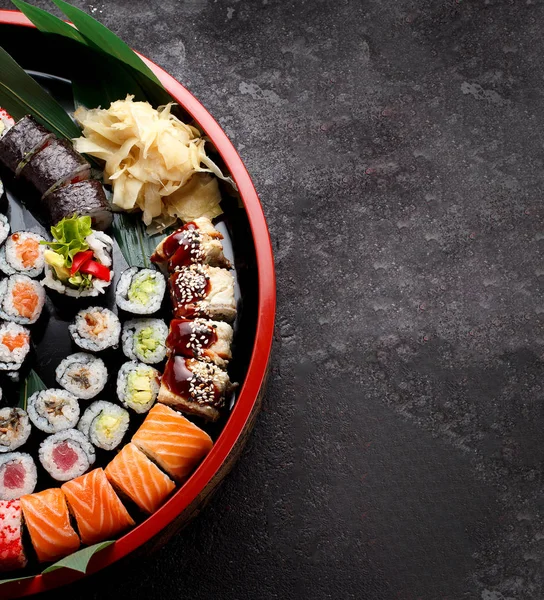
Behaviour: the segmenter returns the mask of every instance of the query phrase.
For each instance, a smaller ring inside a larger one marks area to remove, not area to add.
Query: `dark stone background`
[[[254,599],[481,600],[543,599],[544,595],[543,393],[544,357],[544,298],[541,112],[544,105],[544,5],[538,0],[304,0],[164,0],[160,2],[118,0],[106,3],[76,2],[183,82],[217,118],[240,151],[261,196],[274,242],[279,282],[277,337],[272,374],[263,413],[241,460],[201,517],[154,556],[118,566],[66,591],[76,598]]]

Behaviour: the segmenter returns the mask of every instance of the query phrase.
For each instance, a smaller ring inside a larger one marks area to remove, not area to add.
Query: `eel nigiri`
[[[80,545],[79,537],[70,524],[70,518],[64,493],[59,488],[51,488],[38,493],[22,496],[20,500],[22,507],[26,525],[30,533],[31,540],[40,562],[47,562],[59,559],[77,550]]]
[[[76,519],[81,540],[85,544],[93,544],[113,537],[134,524],[133,520],[113,489],[104,472],[100,467],[88,473],[62,485],[61,489],[65,494],[72,512]]]
[[[175,483],[152,462],[133,444],[129,442],[107,466],[105,470],[107,476],[111,483],[134,502],[139,508],[148,513],[155,512],[175,487]]]
[[[133,443],[172,477],[179,481],[188,477],[195,468],[212,448],[213,443],[209,435],[190,421],[169,407],[160,404],[154,406],[132,439]]]
[[[10,500],[8,501],[0,501],[0,571],[7,571],[22,568],[27,565],[27,560],[22,542],[22,517],[20,500]]]

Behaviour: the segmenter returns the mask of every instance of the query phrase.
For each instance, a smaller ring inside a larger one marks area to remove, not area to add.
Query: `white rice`
[[[13,408],[7,407],[0,410],[0,453],[9,452],[23,445],[27,440],[31,432],[31,425],[27,413],[22,409],[15,407]]]
[[[0,245],[4,243],[8,236],[10,231],[10,224],[8,219],[6,215],[0,213]],[[3,193],[3,185],[0,180],[0,198]]]
[[[30,349],[30,332],[24,327],[12,322],[5,322],[0,325],[0,371],[11,371],[19,369],[23,363]],[[6,338],[17,336],[23,334],[26,338],[24,345],[18,348],[11,350],[5,342],[7,342]]]
[[[81,399],[90,399],[94,397],[102,391],[107,381],[107,370],[103,360],[86,353],[80,352],[69,356],[62,360],[55,372],[57,382],[65,389]]]
[[[17,323],[25,325],[32,324],[36,322],[40,316],[45,302],[45,291],[41,285],[26,275],[20,274],[16,274],[0,281],[0,318]],[[35,310],[30,317],[21,316],[14,304],[13,299],[13,293],[14,287],[19,283],[25,283],[31,286],[36,294],[38,299]]]
[[[86,241],[90,248],[93,252],[96,259],[104,265],[109,268],[112,266],[113,239],[102,231],[93,231],[93,233],[86,237]],[[113,278],[113,272],[111,277],[110,282]]]
[[[110,402],[104,401],[96,401],[89,406],[84,413],[78,425],[78,429],[87,436],[94,445],[105,450],[112,450],[120,444],[129,426],[129,413],[123,408]]]
[[[30,455],[25,453],[14,452],[0,455],[0,500],[14,500],[19,498],[23,495],[30,494],[34,491],[37,481],[37,470],[33,459]],[[21,485],[13,486],[5,486],[5,475],[10,466],[14,466],[19,464],[19,468],[23,475],[23,480]]]
[[[147,364],[156,364],[161,362],[166,356],[166,347],[165,343],[168,332],[168,327],[164,321],[159,319],[146,318],[129,320],[123,325],[122,340],[123,353],[131,360],[138,360]]]
[[[49,389],[42,391],[36,392],[29,397],[27,407],[28,415],[32,423],[39,429],[47,433],[55,433],[67,429],[76,427],[80,414],[79,404],[76,396],[65,390],[59,389]]]
[[[135,267],[131,267],[123,272],[116,288],[116,303],[121,309],[133,314],[153,314],[159,310],[166,290],[166,281],[163,275],[158,271],[151,269],[144,269]],[[143,280],[148,278],[153,280],[155,289],[145,303],[141,302],[131,294],[132,290]]]
[[[84,435],[79,431],[75,429],[69,429],[47,437],[41,444],[39,450],[39,459],[43,467],[55,480],[62,481],[68,481],[85,473],[96,460],[95,450],[92,445]],[[65,444],[77,454],[77,459],[71,468],[65,469],[58,465],[55,459],[55,448],[61,444]]]
[[[90,307],[90,308],[79,311],[75,319],[74,323],[70,324],[69,329],[70,334],[74,342],[83,349],[93,352],[98,352],[111,347],[115,348],[118,346],[121,329],[121,325],[119,319],[111,310],[101,307]]]
[[[141,414],[148,412],[155,402],[159,392],[160,386],[160,374],[158,370],[148,365],[134,361],[130,361],[123,364],[118,373],[117,386],[117,394],[119,399],[123,405]],[[140,376],[149,382],[150,390],[143,390],[139,380]],[[147,399],[141,392],[145,392],[145,396],[151,394],[151,397]]]
[[[43,271],[45,262],[44,257],[45,246],[40,244],[41,241],[46,241],[44,237],[38,234],[27,231],[19,231],[11,234],[6,240],[4,245],[0,250],[0,270],[7,275],[12,275],[16,273],[26,274],[30,277],[38,277]],[[38,243],[38,255],[35,261],[30,266],[26,267],[23,262],[23,257],[18,254],[17,249],[21,245],[28,239],[32,239]]]

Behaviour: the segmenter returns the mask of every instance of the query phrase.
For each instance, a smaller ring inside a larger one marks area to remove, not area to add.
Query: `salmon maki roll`
[[[0,501],[0,572],[9,571],[22,568],[26,566],[27,562],[22,541],[22,516],[20,500],[9,500],[7,501]]]
[[[163,405],[155,405],[150,411],[148,415],[132,439],[133,443],[172,477],[180,482],[188,477],[212,448],[213,442],[208,434],[171,408]]]
[[[54,561],[70,554],[77,550],[80,545],[79,537],[70,524],[70,517],[64,493],[59,488],[51,488],[35,494],[22,496],[20,500],[26,525],[29,531],[32,543],[40,562],[47,562]]]
[[[148,513],[154,513],[173,490],[175,486],[174,482],[152,462],[133,444],[129,442],[108,465],[105,470],[107,476],[110,481],[117,489],[128,497],[142,510]]]
[[[98,468],[89,473],[62,485],[61,489],[65,494],[71,510],[76,519],[82,542],[89,545],[111,538],[135,524],[133,520],[115,492],[102,469]]]

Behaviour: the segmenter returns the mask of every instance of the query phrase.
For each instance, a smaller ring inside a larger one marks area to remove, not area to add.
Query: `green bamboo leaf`
[[[32,575],[28,576],[26,576],[15,578],[0,580],[0,585],[12,582],[18,582],[29,579],[33,579],[35,577]]]
[[[160,240],[165,236],[164,232],[159,234],[151,235],[147,234],[145,224],[142,222],[140,213],[114,213],[113,230],[113,234],[126,261],[130,267],[143,267],[147,268],[151,265],[150,258]]]
[[[36,392],[46,390],[47,386],[35,371],[32,369],[29,373],[23,385],[20,386],[18,407],[26,410],[29,397]]]
[[[83,44],[87,45],[86,39],[78,30],[59,18],[44,10],[34,6],[22,0],[12,0],[12,2],[39,30],[45,33],[49,33],[61,35]]]
[[[65,568],[80,572],[84,574],[86,573],[89,562],[95,554],[114,543],[114,541],[105,541],[83,549],[76,552],[64,558],[42,571],[42,574],[46,574],[61,568]]]
[[[79,128],[70,118],[61,105],[48,94],[31,76],[27,74],[9,54],[0,45],[0,72],[2,76],[0,80],[0,105],[8,111],[15,119],[19,119],[28,114],[32,114],[41,124],[60,137],[70,139],[76,137],[80,134]]]
[[[70,5],[62,0],[52,0],[55,5],[72,21],[82,35],[87,39],[88,43],[101,51],[114,56],[134,69],[139,72],[159,86],[162,85],[156,76],[129,46],[111,31],[92,17],[80,9]]]

